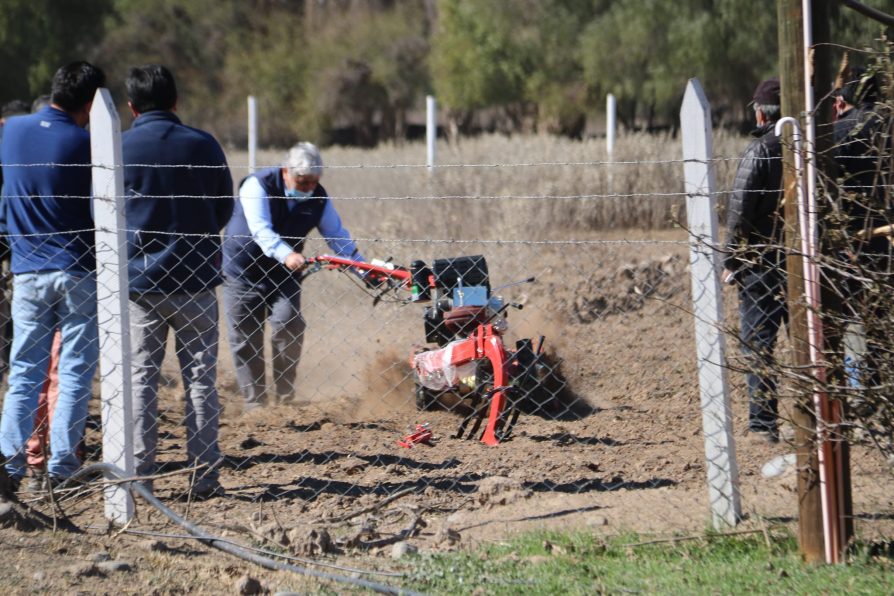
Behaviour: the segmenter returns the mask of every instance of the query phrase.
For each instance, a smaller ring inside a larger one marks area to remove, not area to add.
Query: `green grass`
[[[872,556],[867,548],[857,552],[848,565],[814,566],[801,563],[796,542],[790,535],[775,535],[770,548],[762,535],[739,537],[710,536],[699,540],[636,546],[628,546],[646,540],[630,534],[608,541],[586,534],[537,533],[474,551],[423,556],[416,558],[411,580],[403,585],[429,594],[594,594],[598,593],[731,594],[891,594],[894,588],[894,560]]]

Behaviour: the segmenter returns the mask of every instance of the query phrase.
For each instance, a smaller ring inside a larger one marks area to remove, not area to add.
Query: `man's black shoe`
[[[222,497],[226,495],[226,492],[223,486],[217,481],[212,481],[196,487],[192,490],[192,499],[196,501],[202,501],[217,497]]]
[[[749,435],[760,439],[769,444],[778,444],[780,441],[778,430],[772,429],[749,429]]]
[[[10,477],[7,472],[4,466],[0,465],[0,500],[17,500],[15,493],[18,491],[20,483],[20,479]]]

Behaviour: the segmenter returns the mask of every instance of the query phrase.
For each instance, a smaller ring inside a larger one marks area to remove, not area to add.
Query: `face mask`
[[[290,198],[294,198],[300,200],[305,200],[311,197],[313,191],[301,191],[297,189],[285,189],[285,196]]]

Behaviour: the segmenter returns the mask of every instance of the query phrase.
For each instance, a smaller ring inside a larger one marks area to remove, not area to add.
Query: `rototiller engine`
[[[463,420],[455,436],[473,438],[487,419],[480,441],[494,446],[509,437],[522,409],[535,410],[547,407],[561,389],[561,382],[546,361],[543,351],[544,337],[517,340],[513,349],[504,346],[503,335],[508,327],[506,316],[509,307],[521,309],[523,305],[506,302],[492,291],[485,258],[479,255],[435,260],[430,268],[424,261],[413,261],[409,269],[377,260],[367,263],[326,255],[309,258],[305,275],[324,269],[353,269],[376,289],[376,303],[387,293],[409,291],[411,296],[400,301],[431,304],[423,312],[426,343],[438,346],[420,350],[411,356],[410,362],[414,370],[417,408],[424,410],[433,409],[446,393],[470,400],[471,411]],[[535,281],[531,278],[496,288],[498,289]]]

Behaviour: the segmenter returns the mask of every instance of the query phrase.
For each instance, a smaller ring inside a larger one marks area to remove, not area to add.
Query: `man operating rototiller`
[[[375,301],[392,292],[410,291],[410,297],[401,300],[428,304],[423,313],[426,343],[436,345],[415,353],[410,358],[416,382],[416,403],[419,410],[433,409],[444,394],[451,393],[470,401],[472,411],[461,423],[455,436],[473,438],[487,419],[480,441],[493,446],[509,437],[521,410],[532,411],[551,407],[565,384],[546,362],[543,350],[544,338],[517,340],[513,349],[504,345],[503,336],[508,327],[506,312],[509,307],[522,308],[519,304],[507,303],[492,291],[485,258],[479,255],[435,260],[430,268],[424,261],[413,261],[409,269],[380,261],[362,262],[326,255],[309,258],[305,275],[324,269],[352,270],[379,284]],[[535,281],[531,278],[496,289]]]

